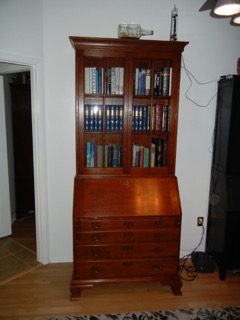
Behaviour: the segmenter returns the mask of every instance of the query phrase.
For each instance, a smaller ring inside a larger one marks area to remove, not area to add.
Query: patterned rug
[[[49,320],[240,320],[240,305],[235,307],[223,307],[207,308],[185,309],[174,310],[162,311],[155,311],[137,312],[133,312],[121,314],[120,313],[112,314],[93,315],[89,315],[58,317],[49,318]]]

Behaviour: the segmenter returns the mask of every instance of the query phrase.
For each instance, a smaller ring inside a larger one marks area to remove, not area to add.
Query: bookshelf
[[[73,275],[70,288],[72,300],[78,300],[82,290],[101,283],[147,281],[158,281],[171,287],[174,294],[181,294],[181,281],[178,274],[178,266],[181,223],[181,207],[175,170],[178,108],[181,62],[181,54],[188,42],[76,37],[71,36],[70,40],[75,52],[76,78],[75,88],[76,92],[76,175],[74,181],[73,220],[73,234],[74,254]]]

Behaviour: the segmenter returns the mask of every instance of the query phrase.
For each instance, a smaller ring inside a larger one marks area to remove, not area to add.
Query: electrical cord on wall
[[[182,56],[182,66],[181,66],[185,71],[188,78],[190,82],[190,84],[188,88],[185,93],[185,96],[186,98],[197,106],[203,108],[204,108],[208,107],[211,102],[217,94],[217,90],[212,97],[206,105],[203,105],[199,104],[193,100],[188,96],[188,93],[193,84],[193,80],[199,85],[205,85],[211,83],[216,82],[220,79],[216,80],[212,80],[207,82],[202,83],[197,80],[194,76],[186,67],[183,55]]]
[[[198,273],[196,269],[193,264],[189,265],[189,261],[193,252],[194,252],[198,249],[201,244],[203,240],[205,230],[203,224],[202,227],[202,235],[199,243],[194,250],[190,251],[192,252],[180,258],[179,269],[179,274],[182,280],[189,281],[193,281],[197,277]],[[185,276],[183,276],[183,272],[185,272]]]
[[[197,277],[198,273],[198,272],[192,263],[190,265],[191,257],[192,253],[193,253],[198,249],[201,244],[203,240],[204,234],[204,227],[202,224],[202,235],[199,243],[194,250],[191,251],[191,253],[186,255],[181,258],[180,259],[179,270],[179,274],[182,280],[188,281],[192,281]],[[185,93],[185,97],[191,102],[197,106],[203,108],[204,108],[208,107],[214,98],[217,94],[217,90],[214,94],[210,99],[206,105],[202,105],[196,102],[188,96],[188,93],[193,85],[193,81],[195,81],[199,86],[210,84],[208,83],[218,82],[219,79],[206,82],[202,83],[198,81],[195,77],[186,67],[184,58],[182,53],[182,66],[181,66],[185,72],[190,82],[190,84],[188,88]],[[184,272],[184,277],[183,275]]]

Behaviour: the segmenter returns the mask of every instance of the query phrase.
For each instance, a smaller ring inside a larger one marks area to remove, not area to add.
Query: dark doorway
[[[32,132],[31,98],[31,93],[30,72],[15,73],[11,75],[12,82],[9,83],[10,89],[11,106],[12,126],[13,147],[14,169],[15,190],[16,212],[16,220],[24,218],[27,214],[35,212],[34,186],[33,155]]]

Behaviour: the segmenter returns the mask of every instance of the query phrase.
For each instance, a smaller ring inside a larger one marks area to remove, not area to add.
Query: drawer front
[[[177,274],[178,268],[177,259],[149,259],[147,260],[131,260],[97,261],[96,262],[88,261],[76,262],[75,267],[75,277],[80,280],[107,279],[134,277],[156,277],[160,276],[165,275]]]
[[[176,229],[171,230],[170,228],[169,230],[161,230],[131,231],[132,230],[126,231],[118,231],[114,232],[110,231],[102,232],[80,232],[75,234],[75,240],[77,244],[105,244],[112,243],[110,244],[117,243],[144,243],[163,242],[167,242],[172,241],[170,242],[178,241],[179,239],[180,230]]]
[[[114,230],[145,229],[170,228],[174,228],[180,226],[180,218],[175,216],[171,217],[163,216],[164,217],[159,217],[141,219],[132,218],[134,219],[129,218],[117,219],[75,219],[75,232],[82,231],[101,231]]]
[[[123,244],[115,245],[80,245],[76,247],[75,256],[76,259],[82,259],[84,256],[84,260],[93,260],[93,259],[97,260],[126,259],[139,259],[143,258],[166,257],[174,257],[178,256],[178,243],[176,242],[166,243],[168,242],[164,242],[159,244],[158,243],[144,244],[129,244],[121,245]]]

